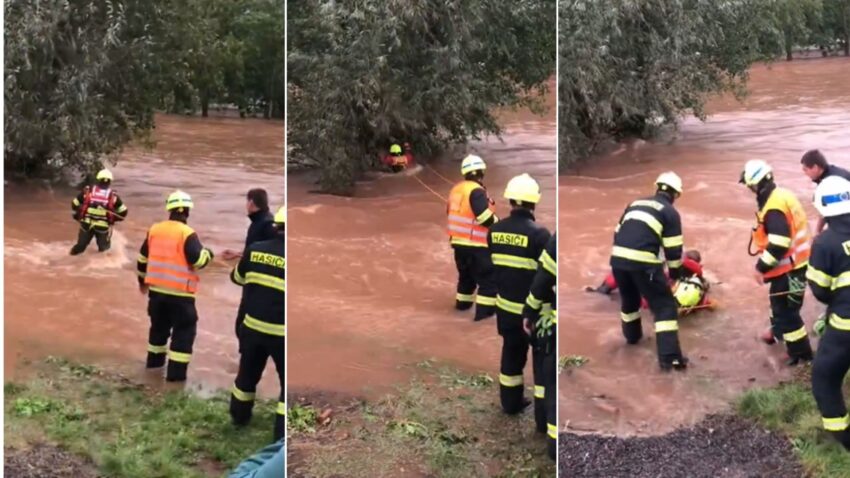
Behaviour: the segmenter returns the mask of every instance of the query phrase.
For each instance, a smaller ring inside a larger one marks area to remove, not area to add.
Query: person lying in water
[[[701,263],[701,254],[696,250],[688,250],[684,255],[682,264],[683,268],[682,277],[671,285],[675,297],[679,305],[680,313],[686,313],[703,308],[714,309],[716,304],[708,298],[709,283],[703,276],[703,271]],[[598,287],[586,286],[585,291],[608,295],[618,288],[613,274],[609,273]],[[647,308],[646,300],[642,298],[642,308]]]

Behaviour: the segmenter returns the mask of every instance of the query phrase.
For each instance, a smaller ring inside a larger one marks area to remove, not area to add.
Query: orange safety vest
[[[482,185],[473,181],[464,180],[455,185],[449,194],[447,207],[448,219],[447,231],[452,244],[479,247],[487,247],[487,240],[488,228],[479,224],[476,219],[476,215],[473,211],[470,202],[471,192],[479,188],[484,189]],[[488,209],[495,211],[492,201]]]
[[[172,220],[166,220],[153,225],[148,232],[148,260],[145,281],[153,290],[157,288],[164,289],[163,293],[176,293],[173,295],[193,296],[197,290],[199,279],[198,275],[188,261],[185,254],[185,240],[195,232],[191,227],[181,222]]]
[[[777,187],[771,194],[764,206],[757,214],[757,224],[752,233],[752,239],[759,253],[763,253],[768,245],[768,235],[764,226],[764,217],[769,210],[779,210],[784,214],[790,227],[791,245],[785,255],[781,258],[776,266],[763,275],[767,279],[778,277],[791,271],[807,265],[810,256],[812,239],[807,223],[807,218],[805,212],[796,196],[789,190]]]

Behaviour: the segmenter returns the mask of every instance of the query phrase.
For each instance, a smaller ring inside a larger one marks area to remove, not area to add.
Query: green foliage
[[[569,165],[589,155],[601,141],[613,137],[653,135],[661,124],[672,123],[685,111],[703,119],[706,98],[710,95],[728,91],[742,93],[748,67],[757,60],[766,58],[766,51],[774,47],[765,44],[775,40],[775,29],[765,18],[766,3],[759,0],[726,1],[692,0],[668,1],[664,0],[560,0],[559,159],[562,165]]]
[[[5,170],[23,177],[52,176],[65,171],[88,173],[115,159],[121,148],[133,139],[148,139],[157,109],[182,113],[200,110],[205,117],[211,104],[235,104],[243,115],[260,113],[265,117],[284,117],[284,0],[83,0],[72,2],[65,0],[13,1],[5,2]]]
[[[287,410],[287,427],[290,432],[295,433],[311,433],[315,432],[319,414],[317,410],[313,407],[296,404]]]
[[[751,389],[739,399],[737,407],[740,414],[756,421],[768,428],[788,435],[810,476],[819,477],[832,477],[847,476],[850,469],[850,455],[841,446],[830,439],[822,429],[821,419],[808,383],[795,382],[768,389]],[[846,393],[850,393],[850,389],[845,385]]]
[[[583,356],[577,355],[570,355],[568,356],[560,356],[558,363],[558,371],[559,375],[565,368],[577,368],[582,366],[586,364],[589,360],[588,358]]]
[[[472,2],[463,0],[364,0],[356,2],[335,2],[324,0],[309,0],[288,3],[288,77],[289,103],[288,126],[289,164],[321,168],[320,182],[325,191],[350,195],[356,175],[372,165],[391,142],[410,141],[419,155],[437,154],[450,144],[501,132],[493,114],[493,108],[528,105],[534,92],[541,92],[555,68],[555,0],[489,0]]]
[[[41,430],[44,437],[70,452],[88,457],[96,464],[103,476],[122,478],[175,478],[217,476],[234,467],[252,453],[271,442],[274,417],[274,402],[258,401],[251,424],[242,428],[233,427],[228,413],[229,399],[224,396],[202,399],[182,391],[171,391],[159,394],[95,368],[51,357],[40,370],[39,377],[28,382],[26,388],[6,383],[5,390],[15,392],[16,399],[6,401],[7,440],[15,441],[25,437],[15,436],[31,428]],[[210,468],[218,470],[213,476],[209,474]]]

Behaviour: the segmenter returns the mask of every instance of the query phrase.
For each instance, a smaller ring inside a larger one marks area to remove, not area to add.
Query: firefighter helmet
[[[194,207],[192,199],[188,193],[178,190],[169,195],[166,202],[166,211],[171,211],[177,209],[184,209],[182,208],[190,209]]]
[[[504,192],[504,196],[506,199],[536,204],[540,201],[541,195],[540,187],[536,180],[526,173],[513,177],[510,181],[509,181]]]
[[[481,157],[474,155],[467,155],[463,160],[461,166],[461,174],[465,176],[470,173],[476,171],[481,171],[486,170],[486,165],[484,161]]]

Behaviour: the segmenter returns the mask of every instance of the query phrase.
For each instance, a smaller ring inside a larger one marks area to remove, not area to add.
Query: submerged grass
[[[736,408],[741,415],[752,419],[772,430],[784,433],[791,441],[806,471],[813,477],[850,478],[850,454],[841,446],[833,441],[822,428],[821,418],[812,395],[809,378],[802,373],[795,381],[766,389],[754,389],[747,392],[740,398]],[[845,397],[850,393],[850,385],[845,382]]]
[[[416,377],[393,393],[375,402],[353,402],[350,406],[338,408],[332,424],[319,428],[315,433],[291,427],[289,445],[293,455],[288,476],[333,477],[431,476],[452,477],[486,476],[507,477],[554,477],[556,472],[554,462],[547,457],[545,435],[535,433],[532,409],[520,416],[509,417],[500,412],[498,383],[487,374],[468,374],[428,361],[418,364]]]
[[[63,359],[51,358],[38,366],[37,377],[24,383],[5,383],[6,446],[24,447],[46,441],[91,460],[104,476],[119,478],[183,478],[221,476],[248,456],[272,441],[273,405],[269,402],[258,402],[252,423],[243,429],[232,426],[228,413],[228,398],[223,394],[205,400],[183,391],[156,392],[121,377],[100,370],[92,366],[77,364]]]

